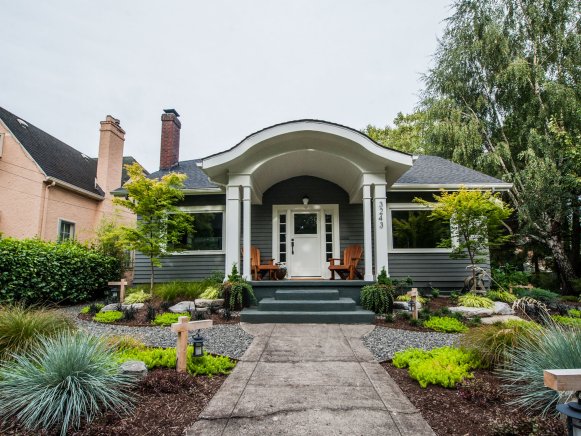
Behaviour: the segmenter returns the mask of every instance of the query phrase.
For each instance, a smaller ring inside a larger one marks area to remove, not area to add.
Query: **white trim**
[[[509,191],[514,185],[510,183],[474,183],[452,184],[425,184],[403,183],[394,183],[388,190],[388,192],[400,191],[403,192],[426,191],[438,191],[442,189],[447,190],[458,190],[462,188],[473,189],[490,189],[494,191]]]
[[[78,187],[69,183],[53,177],[46,177],[45,182],[55,183],[55,185],[63,188],[80,194],[97,200],[103,201],[106,197],[99,195]]]
[[[165,252],[164,255],[169,255],[173,256],[178,255],[219,255],[225,253],[226,235],[225,206],[221,205],[214,205],[210,206],[179,206],[178,209],[183,212],[191,214],[204,213],[222,213],[222,250],[194,250],[170,251]]]
[[[339,216],[339,204],[310,204],[306,206],[302,204],[289,204],[285,205],[272,205],[272,257],[276,262],[280,262],[280,236],[279,217],[283,212],[286,216],[287,236],[286,240],[287,248],[287,258],[285,263],[289,274],[288,278],[293,278],[290,274],[292,265],[291,254],[289,250],[290,244],[290,230],[292,223],[291,216],[293,212],[320,212],[318,233],[320,243],[321,255],[321,277],[325,278],[330,275],[328,268],[329,263],[326,258],[325,221],[325,215],[330,213],[333,217],[333,238],[332,242],[333,246],[333,257],[336,258],[340,257],[340,239]]]
[[[3,153],[3,149],[5,133],[0,133],[0,158],[2,158]]]
[[[416,203],[388,203],[387,224],[389,233],[388,234],[388,252],[391,253],[451,253],[453,248],[393,248],[393,234],[392,211],[397,210],[409,211],[412,210],[420,210],[429,211],[433,209],[433,207],[428,206]],[[450,224],[451,235],[453,235],[452,223]]]
[[[372,202],[374,219],[373,218],[375,233],[375,269],[376,275],[380,274],[384,267],[387,273],[389,275],[389,269],[388,260],[389,256],[388,243],[388,223],[385,215],[388,215],[386,192],[386,184],[375,184],[372,191],[373,198]]]
[[[373,253],[372,226],[372,213],[371,186],[367,184],[362,187],[362,191],[364,234],[364,262],[365,266],[364,279],[369,281],[373,280]]]

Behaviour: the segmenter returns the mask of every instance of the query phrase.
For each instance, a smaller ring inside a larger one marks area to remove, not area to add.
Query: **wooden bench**
[[[354,244],[344,248],[343,259],[333,258],[328,259],[330,263],[329,268],[331,272],[331,280],[335,280],[335,273],[337,273],[342,280],[353,280],[357,277],[359,279],[363,279],[363,275],[356,269],[361,259],[363,251],[361,245]],[[339,262],[339,264],[335,264],[335,260]]]

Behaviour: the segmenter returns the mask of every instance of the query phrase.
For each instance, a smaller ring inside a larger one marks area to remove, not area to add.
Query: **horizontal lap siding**
[[[263,260],[272,258],[272,205],[253,205],[251,212],[251,237],[252,245],[260,249],[262,258]]]
[[[161,259],[162,268],[155,268],[155,282],[184,281],[194,281],[203,279],[207,277],[214,271],[224,271],[225,263],[225,254],[213,254],[211,255],[179,255],[169,256]],[[136,253],[135,264],[134,283],[147,283],[150,279],[150,269],[149,258],[140,253]]]
[[[388,259],[390,277],[401,279],[408,277],[412,278],[415,286],[422,288],[429,287],[430,282],[433,288],[448,289],[461,289],[465,278],[470,274],[466,267],[469,263],[469,259],[451,259],[447,253],[390,253]],[[487,262],[479,265],[489,271],[490,267],[488,260]]]

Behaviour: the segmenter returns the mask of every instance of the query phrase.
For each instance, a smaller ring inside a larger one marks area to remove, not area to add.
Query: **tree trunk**
[[[150,294],[153,294],[154,278],[154,263],[152,257],[150,260],[150,272],[151,270],[150,279]]]
[[[573,211],[572,215],[571,236],[571,254],[570,258],[574,271],[577,276],[581,276],[581,252],[581,214],[579,201],[576,197],[572,203],[572,207]]]
[[[562,289],[565,291],[573,291],[573,280],[577,279],[569,258],[568,257],[562,240],[560,235],[558,223],[554,222],[546,224],[551,228],[546,242],[552,253],[556,264],[558,268]]]

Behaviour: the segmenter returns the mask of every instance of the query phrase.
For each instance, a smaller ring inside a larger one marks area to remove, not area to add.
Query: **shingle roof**
[[[95,194],[103,195],[102,190],[95,186],[95,181],[97,166],[97,162],[84,154],[35,126],[29,122],[0,107],[0,118],[48,177],[53,177]]]
[[[495,184],[503,184],[503,181],[437,156],[421,155],[415,162],[412,168],[402,175],[395,183],[398,184]]]
[[[184,189],[201,189],[218,188],[218,185],[211,182],[206,174],[197,165],[202,159],[193,159],[195,160],[181,161],[178,164],[171,168],[166,170],[161,170],[154,172],[149,175],[150,178],[160,178],[164,175],[172,172],[185,173],[188,177],[185,182]]]

